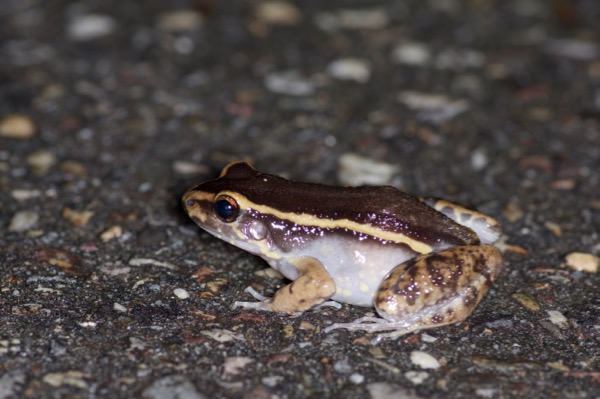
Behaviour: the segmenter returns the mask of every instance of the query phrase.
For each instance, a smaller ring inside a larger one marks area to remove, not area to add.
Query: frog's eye
[[[214,211],[217,216],[224,222],[229,223],[234,221],[238,217],[239,213],[239,206],[236,200],[232,197],[225,195],[217,197],[214,203]]]

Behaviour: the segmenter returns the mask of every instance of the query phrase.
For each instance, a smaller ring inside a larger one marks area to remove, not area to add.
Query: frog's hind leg
[[[387,334],[381,334],[376,340],[385,337],[395,338],[408,333],[424,329],[433,328],[460,322],[468,317],[486,293],[498,274],[502,261],[498,250],[493,245],[465,245],[451,248],[436,253],[423,255],[399,265],[388,274],[381,284],[374,302],[377,311],[382,318],[362,318],[350,323],[339,323],[328,327],[327,331],[339,328],[372,332],[393,331]]]
[[[421,200],[431,207],[440,212],[454,221],[475,231],[481,242],[485,244],[491,244],[495,242],[499,239],[501,232],[499,223],[491,217],[475,210],[467,208],[459,204],[442,199],[434,198],[421,198]]]

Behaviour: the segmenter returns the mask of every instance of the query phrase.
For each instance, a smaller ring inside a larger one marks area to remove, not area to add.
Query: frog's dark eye
[[[228,195],[222,195],[217,197],[214,203],[214,211],[217,216],[224,222],[229,223],[233,222],[239,215],[239,206],[236,200]]]

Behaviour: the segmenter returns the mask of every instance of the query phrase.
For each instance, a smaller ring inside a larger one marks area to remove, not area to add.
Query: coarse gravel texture
[[[596,0],[426,1],[226,1],[6,0],[0,10],[0,399],[9,398],[508,398],[600,398],[600,279],[596,257],[600,254],[600,7]],[[415,194],[442,197],[476,207],[502,222],[505,266],[491,292],[466,322],[370,345],[371,334],[338,330],[325,334],[324,327],[368,314],[371,310],[345,305],[341,309],[323,308],[294,317],[232,308],[233,301],[252,299],[243,291],[248,285],[269,296],[285,282],[264,271],[265,262],[199,231],[180,209],[180,196],[191,185],[216,176],[224,164],[243,158],[263,171],[300,180],[339,184],[341,173],[376,160],[390,176],[381,180]],[[588,255],[572,257],[575,266],[564,259],[575,251]]]

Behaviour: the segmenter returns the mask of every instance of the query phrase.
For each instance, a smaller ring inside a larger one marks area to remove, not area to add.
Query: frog
[[[324,306],[345,304],[374,308],[379,316],[365,316],[351,322],[334,323],[324,329],[325,333],[338,329],[378,334],[372,342],[387,338],[394,339],[412,332],[459,323],[468,318],[487,293],[502,269],[502,256],[495,244],[501,234],[500,224],[490,216],[447,200],[413,196],[391,186],[337,186],[289,180],[279,176],[260,172],[245,161],[236,161],[225,166],[218,177],[190,188],[182,197],[183,208],[189,217],[200,227],[214,236],[261,258],[292,282],[277,290],[272,297],[265,297],[250,287],[246,290],[256,301],[235,301],[233,307],[295,315]]]

